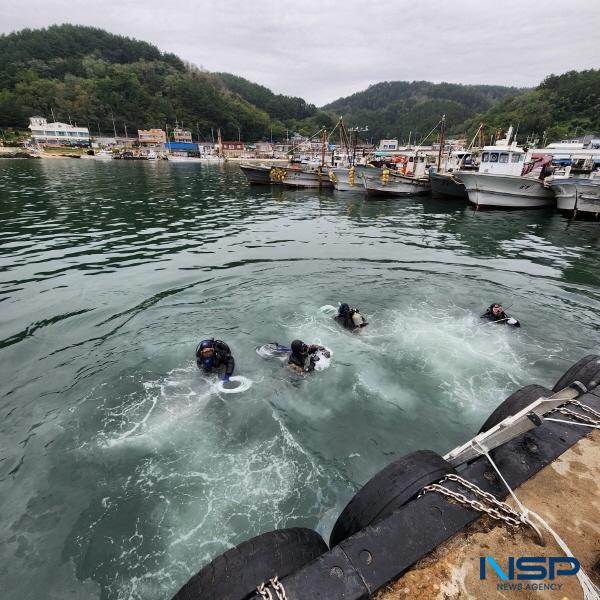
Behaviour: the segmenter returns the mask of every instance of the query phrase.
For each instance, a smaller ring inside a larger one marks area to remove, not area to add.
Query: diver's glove
[[[230,378],[230,375],[226,373],[223,377],[223,381],[224,383],[229,382]]]

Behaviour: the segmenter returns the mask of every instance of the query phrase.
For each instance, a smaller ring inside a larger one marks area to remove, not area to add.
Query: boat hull
[[[202,162],[202,159],[198,157],[194,157],[174,156],[169,156],[168,159],[169,162],[178,163],[198,163]]]
[[[271,176],[271,168],[263,165],[249,165],[239,164],[240,168],[246,177],[249,183],[253,185],[268,185],[272,183]]]
[[[568,179],[555,179],[549,184],[556,197],[558,211],[575,212],[589,213],[596,216],[600,215],[600,179],[570,178]]]
[[[354,167],[354,176],[350,177],[350,169],[341,167],[330,170],[330,178],[332,181],[334,189],[341,191],[357,191],[364,192],[364,186],[361,177],[362,173],[369,170],[375,170],[372,168],[368,168],[362,165]]]
[[[405,176],[390,173],[388,180],[384,181],[381,174],[368,174],[362,173],[361,176],[367,196],[414,196],[429,195],[431,191],[431,185],[428,178],[421,178],[417,179]]]
[[[332,188],[333,186],[326,169],[320,172],[316,170],[289,170],[285,170],[285,175],[281,182],[285,187],[306,188]]]
[[[429,176],[433,197],[445,197],[468,200],[468,194],[464,185],[464,184],[456,180],[451,173],[438,173],[433,169],[429,171]]]
[[[473,172],[458,171],[454,175],[465,185],[469,201],[478,207],[518,208],[541,208],[555,205],[556,201],[553,192],[544,186],[541,180],[511,175],[501,175]]]

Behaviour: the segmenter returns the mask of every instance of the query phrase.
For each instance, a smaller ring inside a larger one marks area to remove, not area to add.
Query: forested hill
[[[437,84],[425,81],[394,81],[375,84],[365,90],[335,101],[325,106],[323,110],[333,111],[344,116],[350,125],[361,126],[369,125],[369,135],[375,139],[391,137],[407,138],[410,131],[423,137],[439,120],[441,115],[445,113],[450,131],[461,132],[463,123],[475,114],[485,112],[497,102],[506,97],[520,94],[522,90],[512,87],[480,85],[466,85],[446,83]]]
[[[600,134],[600,70],[588,70],[580,72],[571,71],[561,75],[550,75],[536,88],[520,95],[503,99],[484,114],[475,116],[466,126],[474,126],[481,120],[491,127],[505,129],[511,123],[519,128],[519,139],[524,135],[536,135],[540,140],[545,137],[547,141],[554,141],[588,133]]]
[[[176,120],[208,139],[212,128],[221,127],[224,138],[253,140],[284,137],[287,130],[313,134],[321,125],[331,128],[341,114],[349,126],[368,126],[373,141],[388,137],[407,138],[409,132],[419,140],[446,114],[449,133],[461,133],[476,129],[480,120],[493,127],[506,128],[509,124],[518,125],[520,134],[545,133],[550,140],[590,131],[600,132],[600,71],[592,70],[548,77],[540,86],[531,90],[497,86],[401,81],[380,83],[319,109],[300,98],[273,93],[267,88],[231,74],[207,72],[184,62],[174,54],[164,53],[151,44],[112,34],[97,28],[69,25],[57,25],[39,30],[27,30],[0,36],[0,127],[26,128],[29,116],[40,114],[51,118],[51,108],[57,119],[89,126],[92,132],[111,133],[113,116],[118,134],[142,128],[172,126]]]
[[[175,55],[163,53],[151,44],[111,34],[100,29],[71,25],[59,25],[40,30],[25,30],[0,37],[0,127],[27,127],[29,116],[39,114],[50,117],[52,108],[57,119],[87,125],[95,133],[99,128],[104,132],[112,131],[113,115],[118,132],[150,127],[164,127],[165,123],[174,124],[175,119],[204,137],[209,137],[211,128],[222,128],[224,137],[238,139],[238,129],[246,140],[265,138],[273,133],[273,137],[284,137],[286,129],[314,129],[310,115],[319,116],[315,107],[307,104],[302,99],[275,95],[265,88],[258,95],[258,86],[232,76],[212,74],[185,63]],[[252,97],[256,97],[259,107],[253,104]]]

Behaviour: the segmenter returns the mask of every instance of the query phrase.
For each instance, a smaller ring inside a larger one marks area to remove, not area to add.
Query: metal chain
[[[257,587],[257,591],[263,599],[264,600],[273,600],[273,597],[269,589],[265,586],[264,582],[259,586]]]
[[[461,504],[480,512],[485,513],[494,519],[502,521],[511,526],[518,527],[524,522],[519,518],[514,518],[506,514],[502,514],[498,509],[485,506],[477,500],[470,499],[459,492],[453,491],[439,484],[432,484],[422,489],[421,495],[431,491],[440,493],[442,495],[452,499]]]
[[[281,582],[279,582],[278,577],[276,576],[269,580],[268,584],[263,583],[257,587],[257,592],[263,600],[287,600],[287,596],[284,588]],[[271,592],[270,587],[271,585],[276,594],[276,599]]]
[[[559,412],[565,415],[570,416],[584,423],[595,425],[600,425],[600,420],[593,419],[593,418],[583,414],[578,413],[567,408],[556,408],[554,412]]]
[[[278,577],[276,576],[270,580],[270,582],[276,592],[278,596],[278,600],[287,600],[287,596],[284,588],[282,584],[278,581]]]
[[[444,478],[449,480],[454,481],[462,485],[471,491],[476,495],[486,500],[495,506],[500,510],[515,518],[516,519],[521,520],[521,514],[504,502],[500,501],[492,494],[483,490],[473,483],[455,474],[449,474]],[[443,479],[440,483],[443,483]]]
[[[569,403],[575,405],[579,407],[586,412],[591,414],[595,416],[599,421],[600,419],[600,412],[599,412],[587,405],[577,400],[574,400]]]

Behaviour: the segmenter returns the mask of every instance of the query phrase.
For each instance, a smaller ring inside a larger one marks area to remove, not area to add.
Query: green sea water
[[[238,166],[79,160],[3,160],[0,164],[0,590],[6,599],[157,599],[170,597],[198,568],[231,546],[274,527],[312,526],[327,537],[337,516],[357,488],[389,462],[409,452],[427,448],[443,453],[469,439],[501,400],[523,384],[538,383],[551,387],[569,364],[600,348],[600,225],[590,222],[572,222],[552,211],[476,212],[460,201],[428,199],[365,200],[360,194],[249,187]],[[194,347],[201,338],[217,336],[233,349],[237,373],[249,379],[250,388],[241,394],[223,394],[195,368]],[[294,338],[319,342],[334,350],[330,368],[301,380],[277,361],[261,359],[255,347],[274,340],[287,345]],[[337,328],[326,308],[344,301],[360,308],[371,324],[357,336]],[[521,331],[485,323],[478,317],[492,301],[502,302],[522,323]]]

